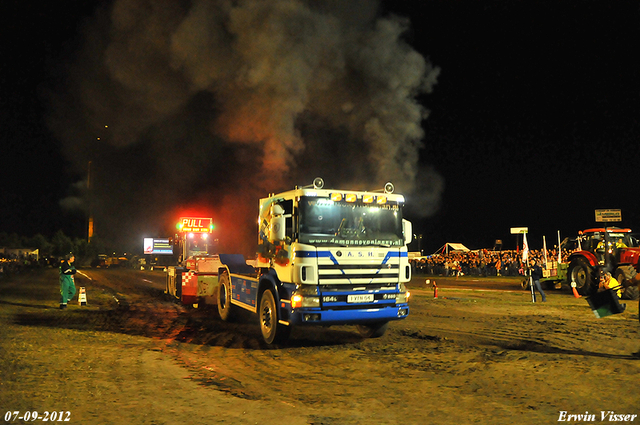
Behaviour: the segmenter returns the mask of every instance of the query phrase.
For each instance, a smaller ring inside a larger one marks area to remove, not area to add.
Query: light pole
[[[90,160],[88,161],[87,184],[88,215],[87,234],[87,239],[88,243],[91,243],[94,235],[94,228],[93,205],[93,192],[92,169],[92,161]],[[102,140],[101,137],[96,137],[96,141],[99,142]],[[108,125],[105,125],[104,128],[108,130]],[[95,153],[95,149],[91,152]]]
[[[94,231],[94,223],[92,207],[92,180],[91,169],[92,161],[89,161],[88,164],[87,187],[88,209],[88,228],[87,239],[88,243],[91,243],[93,237]]]

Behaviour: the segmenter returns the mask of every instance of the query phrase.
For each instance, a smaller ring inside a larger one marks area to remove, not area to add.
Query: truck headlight
[[[316,286],[308,287],[303,287],[296,291],[293,295],[291,299],[291,305],[292,309],[303,307],[320,307],[320,298],[318,295],[318,290]]]
[[[400,283],[399,286],[399,292],[396,296],[396,303],[398,304],[402,304],[407,303],[410,296],[410,292],[409,292],[404,284],[405,283]]]
[[[316,296],[304,296],[300,294],[294,294],[291,299],[291,305],[292,309],[303,307],[320,307],[320,298]]]
[[[320,307],[320,298],[318,297],[304,297],[302,301],[302,307]]]

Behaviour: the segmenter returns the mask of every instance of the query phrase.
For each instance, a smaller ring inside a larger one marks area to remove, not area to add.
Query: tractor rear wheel
[[[622,295],[623,300],[624,299],[635,300],[640,298],[640,291],[638,287],[639,286],[630,286],[625,289]]]
[[[635,300],[639,298],[639,288],[636,286],[630,286],[626,288],[622,288],[622,294],[621,298],[631,300]],[[615,270],[613,277],[622,285],[627,278],[624,268],[630,266],[621,266]]]

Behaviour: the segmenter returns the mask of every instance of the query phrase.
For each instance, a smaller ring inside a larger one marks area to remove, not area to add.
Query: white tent
[[[437,250],[434,254],[441,254],[445,253],[447,254],[451,252],[468,252],[471,250],[468,248],[460,243],[445,243],[444,245]]]

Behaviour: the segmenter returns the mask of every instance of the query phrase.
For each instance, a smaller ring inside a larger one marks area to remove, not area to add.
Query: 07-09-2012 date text
[[[4,421],[7,422],[22,421],[27,422],[31,421],[54,422],[70,422],[71,412],[67,411],[46,411],[42,413],[35,411],[27,411],[23,413],[19,411],[7,411],[4,416]]]

